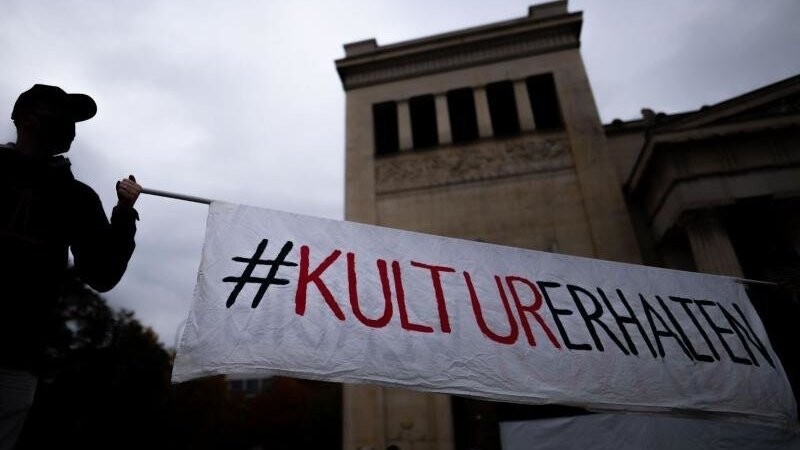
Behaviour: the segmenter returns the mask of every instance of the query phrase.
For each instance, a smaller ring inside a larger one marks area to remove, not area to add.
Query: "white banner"
[[[502,450],[575,450],[598,449],[633,450],[706,450],[710,449],[749,450],[800,450],[800,434],[778,428],[729,422],[673,417],[659,417],[637,414],[593,414],[580,416],[515,422],[500,423]]]
[[[730,278],[595,260],[414,233],[361,224],[316,218],[223,203],[211,204],[205,242],[193,304],[178,349],[173,375],[174,382],[212,374],[275,374],[342,382],[363,382],[533,404],[564,404],[596,409],[698,414],[797,428],[796,406],[786,375],[741,284]]]

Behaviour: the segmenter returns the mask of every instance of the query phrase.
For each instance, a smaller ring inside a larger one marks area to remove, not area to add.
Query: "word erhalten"
[[[653,358],[666,357],[665,344],[673,339],[688,360],[711,363],[722,360],[725,355],[737,364],[760,366],[758,355],[775,369],[773,359],[737,304],[724,305],[713,300],[668,296],[637,294],[638,300],[619,289],[590,288],[576,283],[564,284],[552,281],[534,281],[522,276],[494,276],[494,283],[508,323],[499,328],[510,331],[502,334],[492,329],[484,318],[482,302],[477,293],[472,275],[466,270],[458,274],[456,268],[413,261],[404,269],[398,261],[375,260],[384,302],[383,313],[377,318],[367,317],[361,309],[357,284],[359,276],[354,253],[345,253],[345,270],[331,268],[344,252],[337,249],[330,253],[315,268],[311,267],[311,249],[304,244],[300,249],[299,273],[295,295],[295,313],[305,315],[309,285],[315,287],[334,316],[342,322],[346,318],[339,302],[326,283],[337,277],[346,277],[350,308],[356,320],[370,328],[383,328],[390,324],[394,312],[393,293],[401,328],[409,332],[434,333],[434,326],[412,322],[409,317],[402,274],[404,270],[422,270],[428,273],[437,309],[439,332],[452,333],[447,305],[455,299],[446,297],[442,281],[444,277],[458,277],[468,293],[476,325],[485,337],[500,344],[513,345],[520,342],[520,327],[529,346],[537,347],[533,323],[537,324],[552,347],[559,350],[586,351],[606,351],[602,334],[625,355],[640,355],[632,336],[637,333]],[[240,277],[226,276],[223,281],[236,283],[227,300],[227,308],[231,307],[246,284],[255,282],[259,287],[251,306],[256,309],[270,285],[287,285],[290,280],[277,278],[280,267],[298,267],[297,263],[285,260],[294,246],[291,240],[285,243],[274,260],[261,259],[269,240],[263,239],[251,258],[235,257],[234,261],[248,264]],[[562,318],[577,314],[592,342],[576,342],[574,334],[570,336]],[[253,270],[259,266],[269,266],[267,277],[253,277]],[[638,314],[634,312],[633,302],[639,303]],[[700,335],[692,341],[689,334]],[[697,342],[702,340],[705,351]]]

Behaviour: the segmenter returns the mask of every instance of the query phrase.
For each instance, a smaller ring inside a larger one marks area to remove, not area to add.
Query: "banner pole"
[[[747,279],[743,278],[733,277],[737,282],[744,284],[752,284],[770,286],[778,286],[778,283],[758,280]]]
[[[159,190],[147,188],[143,188],[141,193],[150,195],[163,197],[203,204],[210,205],[212,200],[200,197],[193,196],[175,193]],[[744,284],[752,284],[770,286],[778,286],[778,283],[734,277],[737,282]]]
[[[204,198],[193,196],[175,193],[153,189],[146,188],[142,188],[142,193],[145,194],[169,198],[191,202],[204,204],[209,205],[211,204],[212,200]]]

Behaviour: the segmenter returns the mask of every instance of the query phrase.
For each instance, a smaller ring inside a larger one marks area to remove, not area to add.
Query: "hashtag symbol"
[[[265,260],[261,258],[268,244],[268,239],[263,239],[258,246],[255,252],[251,258],[237,257],[232,258],[233,261],[247,263],[242,275],[238,277],[230,276],[224,278],[222,282],[235,282],[235,285],[227,300],[226,306],[229,308],[234,304],[238,296],[247,283],[256,283],[260,284],[259,289],[253,299],[252,308],[256,308],[260,302],[270,285],[285,285],[290,282],[285,279],[278,279],[276,276],[280,266],[297,266],[297,263],[285,261],[286,257],[293,247],[293,243],[290,240],[285,243],[277,256],[274,260]],[[253,272],[258,265],[265,265],[271,267],[266,277],[261,278],[252,276]]]

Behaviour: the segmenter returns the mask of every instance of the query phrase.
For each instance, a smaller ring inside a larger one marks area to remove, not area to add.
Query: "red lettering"
[[[351,306],[354,314],[359,321],[365,325],[374,328],[381,328],[387,325],[391,319],[392,313],[391,293],[389,289],[389,283],[387,274],[386,261],[381,259],[376,261],[380,275],[381,283],[383,289],[384,305],[384,310],[382,316],[377,319],[371,319],[365,316],[360,308],[357,289],[357,279],[355,267],[355,257],[354,253],[348,252],[346,256],[347,260],[349,295]]]
[[[525,315],[526,311],[530,313],[544,331],[548,338],[555,348],[561,349],[561,345],[541,316],[538,311],[542,304],[542,296],[538,288],[531,282],[524,278],[516,276],[506,276],[506,282],[509,289],[515,302],[523,329],[531,346],[536,346],[535,339],[530,325]],[[534,299],[532,304],[524,307],[514,286],[514,281],[520,282],[528,286],[534,295]]]
[[[392,269],[394,277],[396,294],[398,303],[398,308],[400,316],[402,329],[403,328],[410,331],[415,331],[427,333],[433,332],[433,328],[428,326],[413,323],[409,321],[407,310],[401,276],[400,267],[399,263],[396,261],[392,261]]]
[[[508,336],[502,336],[495,333],[488,327],[483,317],[482,309],[470,276],[468,272],[464,271],[463,273],[469,292],[474,313],[479,327],[482,333],[494,341],[504,344],[514,344],[518,336],[518,327],[513,315],[506,295],[503,288],[501,280],[499,276],[495,276],[496,285],[504,307],[509,324],[510,330]]]
[[[411,266],[427,269],[431,272],[431,277],[434,289],[437,305],[441,329],[445,333],[450,333],[451,329],[444,295],[441,283],[440,272],[452,273],[456,270],[449,267],[428,265],[428,264],[411,261]]]
[[[345,316],[336,301],[332,294],[321,278],[322,273],[334,262],[342,252],[338,249],[333,251],[319,266],[309,273],[309,247],[304,245],[301,249],[300,268],[297,288],[295,300],[296,304],[296,314],[303,316],[306,308],[307,294],[307,287],[309,283],[314,283],[328,306],[339,320],[345,320]]]

